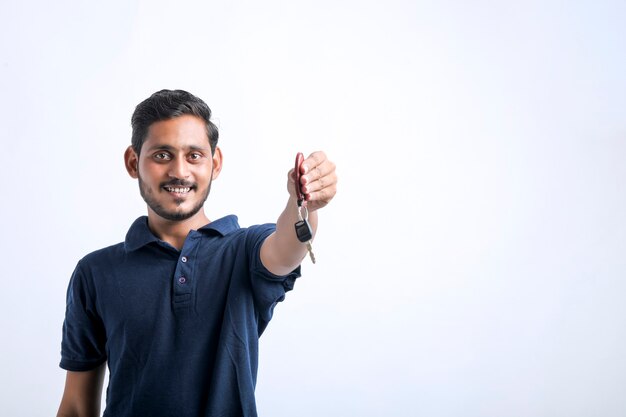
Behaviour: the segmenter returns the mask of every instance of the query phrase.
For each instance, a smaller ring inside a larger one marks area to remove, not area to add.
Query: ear
[[[125,166],[127,171],[131,177],[137,179],[138,177],[138,166],[139,158],[131,145],[126,150],[124,154],[124,158]]]
[[[222,168],[223,158],[223,156],[220,148],[216,147],[212,157],[213,164],[212,179],[217,179]]]

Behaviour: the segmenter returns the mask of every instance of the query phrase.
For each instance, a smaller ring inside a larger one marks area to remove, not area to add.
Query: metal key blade
[[[314,265],[316,263],[316,259],[312,249],[312,246],[310,241],[309,240],[306,244],[307,249],[311,260]]]

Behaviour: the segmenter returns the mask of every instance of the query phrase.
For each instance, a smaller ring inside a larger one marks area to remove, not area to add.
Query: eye
[[[204,156],[200,153],[194,152],[189,155],[189,159],[193,161],[195,161],[199,160]]]
[[[154,159],[156,159],[158,161],[166,161],[171,159],[170,155],[166,152],[160,152],[155,154],[154,155]]]

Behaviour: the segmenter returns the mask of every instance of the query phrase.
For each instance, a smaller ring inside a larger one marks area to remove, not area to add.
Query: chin
[[[167,210],[160,206],[155,206],[151,208],[156,214],[165,219],[171,221],[181,221],[186,220],[196,215],[202,208],[202,204],[195,207],[184,209],[178,208],[171,210]]]

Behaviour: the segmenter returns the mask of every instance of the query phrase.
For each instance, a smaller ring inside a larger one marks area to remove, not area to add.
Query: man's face
[[[221,169],[221,152],[218,147],[212,155],[204,121],[196,116],[185,115],[171,119],[154,123],[150,127],[141,149],[138,161],[132,149],[127,150],[127,168],[132,176],[138,179],[141,194],[151,212],[167,220],[180,221],[191,218],[201,210],[209,194],[212,180],[218,176]]]

